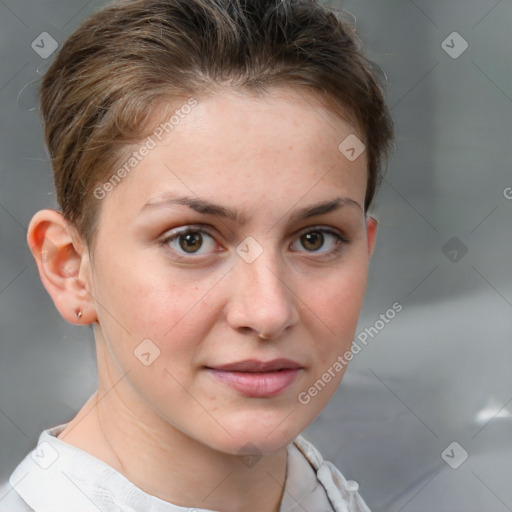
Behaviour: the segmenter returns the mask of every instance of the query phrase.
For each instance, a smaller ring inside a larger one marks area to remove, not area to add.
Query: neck
[[[278,512],[286,477],[287,448],[274,453],[262,455],[259,460],[220,452],[191,438],[168,423],[141,401],[127,407],[122,393],[123,384],[104,386],[100,384],[99,388],[61,434],[59,438],[87,452],[111,466],[144,492],[179,506],[236,512],[242,510],[249,512]]]

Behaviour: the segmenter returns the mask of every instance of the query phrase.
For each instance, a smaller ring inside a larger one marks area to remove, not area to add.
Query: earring
[[[79,321],[80,320],[82,316],[82,310],[80,309],[79,308],[77,312],[76,310],[76,314]]]

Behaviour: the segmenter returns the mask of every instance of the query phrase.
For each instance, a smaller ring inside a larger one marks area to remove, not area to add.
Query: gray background
[[[305,434],[349,478],[359,482],[361,493],[373,511],[425,511],[512,512],[512,284],[511,237],[512,188],[512,4],[510,0],[411,1],[355,0],[336,4],[353,15],[369,56],[382,67],[388,78],[388,96],[396,126],[397,148],[373,208],[381,227],[358,333],[371,326],[398,300],[404,309],[371,339],[354,359],[334,399]],[[69,325],[60,317],[41,283],[25,241],[27,223],[38,208],[55,207],[50,169],[35,105],[35,85],[48,63],[30,45],[45,30],[61,44],[82,20],[105,3],[101,1],[1,0],[0,5],[0,98],[1,112],[0,207],[0,481],[6,478],[33,446],[42,430],[70,420],[96,388],[95,354],[90,329]],[[457,31],[469,46],[460,56],[463,42],[451,33]]]

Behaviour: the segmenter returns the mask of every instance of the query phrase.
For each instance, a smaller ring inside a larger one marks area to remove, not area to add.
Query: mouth
[[[280,358],[272,360],[266,362],[253,359],[244,360],[232,363],[210,367],[210,369],[222,371],[235,372],[264,373],[292,369],[298,369],[302,366],[296,362],[289,359]]]
[[[293,382],[303,368],[297,362],[287,359],[276,359],[269,361],[261,361],[252,359],[206,368],[212,377],[248,397],[257,398],[268,398],[279,395],[287,389]]]

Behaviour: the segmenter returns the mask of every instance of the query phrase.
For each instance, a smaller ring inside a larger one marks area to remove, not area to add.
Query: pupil
[[[200,248],[202,244],[202,237],[200,233],[196,232],[191,232],[180,236],[180,240],[179,243],[181,248],[185,251],[190,253],[194,252]]]
[[[323,234],[317,231],[313,231],[302,235],[301,240],[305,248],[313,251],[317,250],[321,248],[323,244]]]

